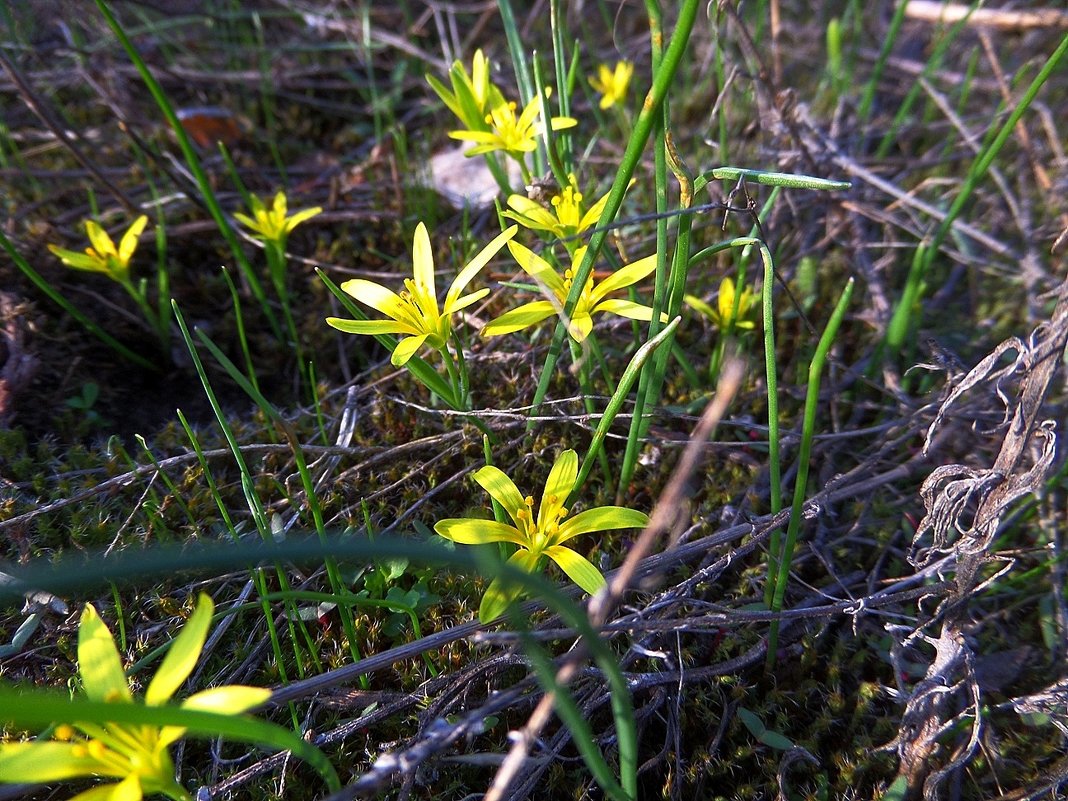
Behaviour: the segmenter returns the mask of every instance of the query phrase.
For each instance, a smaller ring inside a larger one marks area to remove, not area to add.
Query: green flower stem
[[[230,293],[233,306],[238,340],[246,368],[246,375],[252,387],[258,390],[258,382],[248,343],[240,300],[240,296],[229,271],[223,266],[222,271]]]
[[[132,299],[134,300],[146,321],[160,339],[166,349],[167,337],[160,329],[160,321],[158,315],[146,298],[145,286],[143,282],[140,287],[134,285],[132,281],[127,278],[124,280],[119,278],[118,282]]]
[[[777,514],[782,509],[777,381],[773,302],[774,278],[774,266],[768,247],[760,240],[754,238],[753,243],[759,245],[764,267],[762,287],[762,307],[768,416],[768,460],[770,503],[772,515]],[[777,528],[770,534],[769,559],[769,574],[777,567],[780,532]],[[766,602],[770,600],[766,594]]]
[[[261,541],[268,542],[274,540],[264,507],[257,494],[252,476],[237,441],[211,385],[198,352],[176,302],[172,299],[172,307],[180,330],[207,398],[238,467],[242,491]],[[262,599],[268,592],[266,575],[262,569],[256,569],[251,572],[256,584],[279,672],[284,684],[289,682],[273,613],[268,602]],[[289,627],[298,673],[303,671],[303,661],[299,658],[296,632],[293,621],[296,616],[295,608],[290,608],[286,616]],[[280,587],[284,590],[290,590],[288,577],[280,563],[276,563],[275,572]],[[295,706],[290,705],[290,711],[295,729],[299,727],[299,720]]]
[[[781,553],[772,552],[777,568],[773,573],[772,566],[773,559],[769,558],[768,586],[773,590],[770,608],[774,613],[782,610],[789,573],[789,568],[797,540],[803,515],[803,506],[806,494],[812,444],[814,436],[821,378],[824,365],[848,306],[854,287],[854,279],[850,277],[820,338],[808,371],[808,379],[798,460],[798,468],[786,540]],[[770,628],[766,664],[768,670],[773,668],[776,657],[779,621],[774,619]]]
[[[284,318],[288,333],[294,348],[298,365],[302,364],[300,339],[292,313],[288,290],[286,285],[287,263],[285,255],[285,240],[265,240],[264,244],[270,279],[281,303]]]
[[[459,411],[470,411],[471,406],[469,394],[465,388],[467,384],[466,376],[461,376],[461,372],[447,345],[443,345],[439,352],[444,362],[453,396],[460,407]]]
[[[573,363],[578,367],[578,374],[584,407],[587,414],[592,417],[596,415],[597,411],[593,401],[593,389],[589,374],[589,357],[593,353],[584,353],[581,346],[569,337],[568,339]],[[598,448],[597,455],[603,474],[606,485],[611,483],[611,470],[606,454],[602,448]]]
[[[669,279],[667,263],[668,243],[667,194],[667,102],[666,97],[654,122],[653,138],[655,211],[657,215],[656,228],[656,244],[657,264],[654,278],[653,311],[649,329],[650,336],[655,336],[660,327],[660,314],[665,310]],[[650,396],[652,386],[655,382],[654,370],[642,370],[638,385],[634,410],[617,486],[616,502],[622,502],[625,489],[629,484],[637,463],[639,444],[646,429],[643,423],[646,401]],[[655,0],[645,0],[646,11],[649,19],[652,65],[655,77],[663,61],[663,22],[661,9]]]
[[[563,318],[569,319],[578,302],[581,292],[606,239],[610,224],[618,212],[628,185],[647,143],[688,43],[700,3],[696,0],[684,0],[680,7],[677,25],[637,119],[633,135],[628,142],[603,210],[595,227],[589,246],[574,278],[571,290],[565,304]],[[562,349],[567,330],[562,320],[557,325],[535,393],[530,414],[532,418],[538,415]],[[533,426],[532,420],[527,429]]]
[[[592,467],[594,458],[601,450],[609,429],[612,423],[625,402],[626,398],[648,359],[663,342],[673,335],[682,318],[676,317],[656,336],[651,338],[636,351],[620,379],[619,384],[608,403],[596,429],[589,448],[580,467],[569,504],[577,492],[583,485]]]

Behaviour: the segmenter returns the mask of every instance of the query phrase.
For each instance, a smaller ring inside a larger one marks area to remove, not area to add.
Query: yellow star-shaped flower
[[[473,545],[498,542],[514,543],[518,547],[507,563],[529,573],[535,572],[546,557],[556,563],[568,577],[588,593],[593,594],[605,584],[604,577],[592,563],[565,544],[583,533],[643,527],[649,522],[645,513],[617,506],[595,507],[570,517],[570,510],[563,506],[574,488],[578,470],[578,459],[575,451],[568,449],[559,454],[550,471],[536,513],[533,496],[524,498],[512,480],[500,469],[488,464],[474,473],[474,480],[502,506],[512,521],[512,525],[491,520],[467,518],[441,520],[435,526],[436,533],[454,542]],[[521,588],[497,578],[489,586],[480,604],[479,620],[488,623],[500,616],[511,602],[521,594]]]
[[[476,146],[466,151],[465,155],[469,157],[500,150],[519,161],[523,160],[523,154],[534,151],[537,147],[537,138],[544,131],[540,119],[541,98],[535,97],[524,108],[520,114],[516,114],[517,106],[516,102],[500,102],[492,106],[485,118],[489,130],[462,130],[449,132],[449,137],[460,140],[475,142]],[[552,117],[549,122],[551,130],[555,131],[574,127],[578,122],[571,117]]]
[[[517,242],[509,242],[507,246],[521,268],[546,290],[552,299],[536,301],[520,306],[494,319],[482,329],[482,336],[497,336],[520,330],[562,312],[576,272],[585,254],[586,246],[577,248],[572,258],[572,265],[561,277],[551,265],[539,256]],[[649,307],[632,301],[608,297],[614,292],[634,284],[652,273],[656,267],[656,255],[654,254],[621,268],[599,283],[595,283],[592,275],[587,279],[568,324],[569,333],[578,342],[583,342],[590,334],[593,325],[592,314],[605,312],[640,321],[652,320],[653,310]],[[662,314],[662,321],[667,322],[667,316]]]
[[[364,279],[354,279],[344,282],[340,288],[352,297],[385,315],[387,320],[352,320],[330,317],[325,322],[343,332],[368,335],[389,334],[405,334],[391,355],[391,363],[401,367],[426,344],[437,350],[444,349],[451,333],[451,315],[487,296],[490,290],[485,288],[461,297],[461,292],[482,268],[517,232],[517,226],[511,226],[487,245],[457,275],[447,292],[443,306],[439,308],[435,287],[434,264],[429,235],[424,224],[420,222],[415,233],[413,248],[413,278],[404,280],[405,290],[398,295],[383,285]]]
[[[250,204],[253,218],[241,213],[235,213],[233,217],[254,232],[255,238],[280,244],[284,243],[287,236],[296,226],[321,213],[322,207],[307,208],[287,217],[287,199],[284,191],[279,191],[274,198],[273,203],[269,210],[257,196],[250,197]]]
[[[601,109],[607,109],[625,99],[630,80],[633,74],[634,68],[633,63],[626,61],[619,61],[612,70],[605,64],[599,65],[597,76],[588,77],[589,84],[602,96],[599,104]]]
[[[183,736],[186,728],[179,726],[156,727],[144,724],[71,722],[55,726],[53,740],[0,744],[0,782],[47,782],[82,777],[116,778],[117,783],[98,786],[74,796],[70,801],[139,801],[146,794],[160,793],[176,801],[192,801],[187,791],[177,783],[168,747]],[[91,701],[130,705],[135,702],[112,635],[92,605],[87,605],[81,617],[78,636],[78,665],[84,691]],[[195,609],[168,652],[147,689],[143,703],[151,707],[166,704],[190,674],[199,659],[215,607],[207,594],[201,594]],[[181,708],[238,714],[264,703],[271,695],[270,689],[228,684],[199,692],[182,701]]]
[[[86,220],[85,227],[91,246],[81,253],[60,248],[54,245],[48,245],[49,250],[65,264],[75,269],[103,273],[121,284],[129,284],[129,264],[136,249],[139,237],[148,222],[147,216],[141,215],[134,221],[121,238],[118,248],[104,229],[93,220]]]

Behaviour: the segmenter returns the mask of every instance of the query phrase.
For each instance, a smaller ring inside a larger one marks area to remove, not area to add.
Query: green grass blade
[[[572,496],[581,488],[592,469],[595,458],[603,448],[603,444],[611,425],[626,399],[633,385],[649,358],[668,338],[672,337],[682,318],[676,317],[665,328],[639,348],[632,357],[625,370],[599,421],[590,445],[579,470]]]
[[[522,639],[524,651],[530,660],[537,678],[546,692],[553,694],[553,703],[555,710],[571,734],[575,745],[596,782],[609,798],[619,801],[634,801],[635,796],[625,791],[617,781],[596,745],[596,739],[584,715],[567,686],[558,682],[554,665],[548,653],[535,639],[524,632]]]
[[[65,695],[38,690],[21,693],[0,685],[0,719],[21,727],[43,727],[59,722],[141,724],[154,727],[183,726],[191,733],[213,738],[220,736],[236,741],[266,745],[283,752],[291,752],[313,767],[332,791],[340,790],[340,781],[332,765],[322,752],[310,743],[279,726],[247,715],[230,715],[180,708],[172,705],[152,706],[71,699]]]
[[[300,476],[307,506],[311,512],[316,533],[321,539],[325,538],[325,526],[314,483],[308,468],[301,445],[290,425],[285,421],[270,402],[244,377],[236,366],[211,340],[204,332],[197,330],[199,338],[229,375],[250,397],[270,420],[281,430],[288,441]],[[340,614],[353,659],[357,662],[361,660],[351,610],[346,606],[339,606]],[[325,565],[331,589],[339,597],[349,594],[342,579],[336,560],[331,557],[326,559]],[[361,677],[361,683],[367,684],[367,677]]]
[[[237,236],[221,208],[213,190],[210,179],[204,170],[193,146],[173,107],[161,86],[152,74],[147,65],[103,0],[95,0],[97,6],[138,72],[174,134],[187,164],[195,179],[204,201],[216,225],[226,241],[250,288],[260,304],[276,338],[283,341],[282,331],[268,302],[263,288],[244,254]]]
[[[570,318],[610,229],[609,225],[618,212],[628,185],[655,124],[661,117],[662,107],[687,46],[700,4],[695,0],[684,0],[680,7],[677,24],[636,122],[617,171],[604,208],[595,228],[586,252],[574,276],[572,287],[564,305],[563,319]],[[561,352],[566,328],[562,320],[557,324],[532,402],[530,416],[537,417]]]
[[[796,544],[803,515],[803,506],[806,494],[812,444],[814,437],[822,372],[851,298],[855,283],[854,279],[850,277],[822,334],[809,367],[796,481],[786,539],[778,559],[778,570],[775,579],[771,610],[775,612],[782,611],[791,560]],[[771,626],[767,656],[767,665],[769,669],[775,664],[779,623],[776,619]],[[769,582],[772,577],[769,560]]]
[[[1068,34],[1062,38],[1059,45],[1046,61],[1010,114],[1004,121],[994,137],[983,149],[973,162],[963,183],[960,190],[932,238],[927,257],[928,262],[932,259],[979,183],[984,177],[1020,120],[1034,101],[1039,91],[1058,66],[1068,50]]]
[[[881,79],[890,55],[895,47],[908,3],[902,1],[897,6],[874,66],[858,108],[858,116],[865,124],[869,120],[878,84]]]

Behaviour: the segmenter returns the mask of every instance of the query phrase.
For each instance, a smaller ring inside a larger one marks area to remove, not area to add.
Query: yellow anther
[[[107,752],[107,750],[103,743],[97,740],[90,740],[87,746],[88,755],[93,758],[98,760],[103,759]]]
[[[71,740],[75,733],[73,727],[67,724],[59,724],[56,728],[53,734],[54,739],[65,741]]]

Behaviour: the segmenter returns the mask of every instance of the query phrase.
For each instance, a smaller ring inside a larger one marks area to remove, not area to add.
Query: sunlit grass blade
[[[777,570],[772,572],[773,559],[769,558],[768,582],[773,588],[770,610],[777,612],[782,610],[791,562],[803,516],[803,506],[806,495],[812,443],[815,435],[820,386],[823,369],[850,301],[854,287],[854,279],[850,277],[835,307],[821,336],[808,370],[808,378],[798,459],[798,467],[786,540],[782,547],[781,553],[773,555]],[[771,669],[775,663],[778,637],[779,621],[774,620],[770,628],[767,655],[767,668]]]
[[[926,255],[927,246],[921,242],[916,249],[903,291],[887,327],[885,341],[891,360],[899,355],[909,333],[913,319],[913,311],[919,303],[923,280],[928,263]]]
[[[1011,112],[1001,125],[996,134],[983,148],[971,164],[965,179],[945,216],[933,235],[926,256],[927,263],[932,259],[973,194],[1025,113],[1035,100],[1039,91],[1057,68],[1068,50],[1068,34],[1061,39],[1060,44],[1043,65]]]

